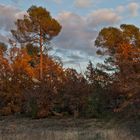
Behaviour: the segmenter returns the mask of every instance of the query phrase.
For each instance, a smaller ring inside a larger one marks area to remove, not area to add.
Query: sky
[[[80,71],[84,71],[86,67],[89,60],[90,60],[94,63],[103,62],[103,58],[101,56],[97,56],[96,53],[97,48],[94,46],[94,42],[99,32],[102,28],[111,26],[118,27],[122,24],[133,24],[139,27],[140,21],[140,0],[0,0],[0,41],[7,42],[7,40],[10,36],[10,30],[15,28],[14,22],[19,18],[22,18],[30,6],[34,5],[43,7],[47,9],[51,13],[52,17],[56,18],[62,26],[62,29],[59,35],[52,40],[52,47],[54,48],[52,54],[60,57],[63,62],[65,67],[70,67],[75,68]]]

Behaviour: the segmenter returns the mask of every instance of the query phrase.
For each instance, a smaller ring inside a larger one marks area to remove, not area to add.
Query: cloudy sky
[[[55,48],[53,53],[56,55],[61,57],[64,64],[66,66],[77,68],[79,70],[83,70],[86,66],[89,60],[91,60],[96,63],[96,62],[100,62],[104,59],[96,55],[96,49],[94,46],[94,41],[97,37],[98,33],[103,27],[114,26],[118,27],[119,25],[124,23],[129,24],[134,24],[139,27],[140,21],[140,0],[0,0],[0,41],[5,42],[10,35],[10,31],[14,26],[14,22],[17,18],[21,18],[25,13],[26,10],[32,5],[42,6],[46,8],[51,14],[55,18],[59,21],[62,26],[62,30],[58,37],[54,38],[52,45],[56,47]]]

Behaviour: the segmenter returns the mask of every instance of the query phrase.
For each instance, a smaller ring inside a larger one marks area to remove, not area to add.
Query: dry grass
[[[5,118],[0,121],[0,140],[140,140],[140,136],[139,138],[133,135],[128,129],[124,129],[117,127],[114,124],[114,127],[106,127],[106,123],[101,122],[94,119],[90,119],[86,120],[80,119],[75,120],[73,119],[48,119],[36,120],[24,119],[22,118],[16,119],[13,117],[7,118]]]

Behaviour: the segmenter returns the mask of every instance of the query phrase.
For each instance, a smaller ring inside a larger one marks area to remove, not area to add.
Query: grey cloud
[[[63,49],[65,56],[70,59],[77,60],[78,56],[79,58],[82,56],[81,61],[88,60],[89,58],[93,58],[97,57],[96,52],[97,49],[94,46],[94,40],[95,40],[100,29],[106,26],[111,26],[119,24],[123,19],[123,18],[120,14],[128,13],[126,14],[128,15],[129,14],[136,15],[138,8],[137,3],[130,3],[126,5],[121,5],[117,7],[114,9],[109,9],[105,8],[103,9],[99,9],[88,14],[89,15],[81,16],[75,13],[69,12],[63,12],[59,14],[57,18],[62,25],[62,31],[58,37],[57,38],[55,42],[59,48]],[[73,52],[79,51],[79,55],[78,53],[76,58],[73,54],[71,54],[71,59],[69,53],[65,53],[68,51],[75,51]],[[83,57],[86,59],[82,59]],[[103,58],[99,58],[97,59],[101,59]],[[131,13],[130,11],[131,8]]]
[[[62,49],[75,50],[84,51],[85,53],[89,51],[89,52],[94,51],[94,49],[91,42],[96,36],[97,35],[97,31],[93,28],[88,26],[87,20],[83,17],[73,13],[67,12],[63,12],[65,13],[61,13],[58,17],[59,22],[61,23],[63,28],[61,33],[58,37],[56,42],[58,46],[64,48]]]
[[[9,31],[12,27],[13,29],[15,18],[16,17],[14,17],[17,12],[19,12],[19,10],[15,8],[11,7],[13,6],[0,5],[0,29],[2,29],[6,31]]]
[[[0,42],[8,42],[7,36],[0,34]]]
[[[58,15],[58,17],[57,17],[59,21],[62,25],[62,31],[55,41],[57,45],[58,46],[63,49],[68,50],[78,51],[82,53],[87,57],[94,56],[96,56],[96,49],[94,46],[94,41],[97,36],[98,32],[97,28],[102,27],[106,25],[112,24],[116,24],[120,20],[120,16],[118,16],[115,12],[111,10],[103,9],[104,10],[100,10],[93,12],[90,14],[84,17],[74,13],[68,12],[64,12]]]
[[[21,11],[18,9],[12,6],[0,5],[0,28],[1,32],[7,32],[5,33],[11,32],[9,31],[15,27],[15,24],[14,24],[17,18],[22,18],[25,13],[26,12]],[[5,40],[6,42],[6,36],[5,36],[1,34],[0,36],[0,40]]]
[[[81,60],[85,58],[81,56],[82,55],[72,53],[72,54],[69,55],[68,58],[76,60]]]

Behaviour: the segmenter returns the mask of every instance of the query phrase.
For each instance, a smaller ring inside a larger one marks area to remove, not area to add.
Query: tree
[[[2,56],[6,53],[7,49],[7,45],[5,43],[1,42],[0,43],[0,55]]]
[[[95,69],[93,66],[92,62],[90,60],[89,62],[85,73],[86,77],[90,84],[93,84],[94,83]]]
[[[91,61],[89,61],[87,68],[85,72],[85,75],[88,82],[90,93],[90,95],[88,101],[88,106],[86,110],[86,115],[90,116],[91,117],[95,116],[97,117],[101,117],[107,115],[109,106],[110,106],[109,101],[109,96],[108,89],[111,82],[111,79],[110,74],[109,74],[105,72],[101,69],[99,69],[96,65],[96,67],[93,65]]]
[[[109,68],[113,70],[115,78],[114,84],[117,87],[118,93],[123,93],[124,98],[126,99],[122,106],[121,104],[120,106],[121,108],[125,108],[126,107],[130,104],[134,104],[136,101],[137,103],[140,98],[139,94],[140,88],[140,39],[140,29],[133,25],[129,25],[123,24],[118,28],[111,27],[107,28],[103,28],[100,32],[95,42],[96,47],[101,48],[98,52],[102,55],[106,55],[110,56],[106,59],[105,64],[105,68]]]
[[[122,57],[122,53],[124,58],[126,55],[132,58],[136,60],[140,60],[137,58],[139,58],[140,40],[140,33],[139,28],[133,25],[129,25],[123,24],[119,26],[121,27],[119,28],[111,27],[107,28],[103,28],[100,32],[98,36],[95,41],[96,48],[97,47],[101,49],[98,49],[97,53],[101,55],[109,55],[105,62],[106,64],[110,64],[110,67],[114,68],[115,65],[116,70],[119,70],[120,68],[120,59],[123,60],[119,57]],[[134,56],[136,58],[133,58]],[[130,53],[131,50],[131,55]]]
[[[13,47],[8,50],[6,58],[0,59],[0,100],[1,103],[0,108],[0,113],[3,115],[9,115],[17,112],[21,112],[22,107],[24,98],[24,94],[26,91],[27,93],[29,88],[33,88],[32,79],[35,70],[31,67],[29,61],[30,63],[31,58],[27,53],[25,49],[23,48],[20,49],[20,48]]]
[[[17,28],[16,30],[11,30],[12,34],[18,43],[25,44],[29,43],[40,48],[40,80],[42,80],[43,76],[43,49],[52,38],[58,35],[61,29],[61,25],[55,19],[51,17],[50,13],[44,8],[40,7],[32,6],[27,10],[27,14],[26,16],[25,14],[23,19],[18,19],[15,24],[16,24]]]
[[[5,44],[1,42],[0,43],[0,88],[2,91],[5,87],[6,90],[7,87],[9,75],[10,69],[9,63],[7,57],[6,59],[6,54],[7,48],[6,44]]]
[[[64,81],[63,82],[63,86],[61,87],[60,94],[60,101],[62,113],[63,111],[74,115],[74,117],[78,117],[82,112],[85,108],[87,104],[88,98],[89,96],[88,85],[87,81],[83,75],[78,73],[76,73],[78,72],[74,69],[69,68],[64,71],[65,77]]]
[[[89,63],[85,72],[86,77],[89,83],[93,89],[97,87],[97,86],[105,88],[111,81],[110,76],[109,74],[105,72],[101,69],[100,68],[99,66],[94,67],[91,61],[89,61]]]

